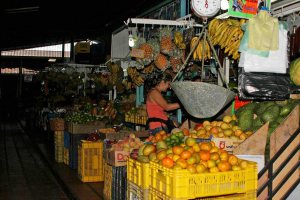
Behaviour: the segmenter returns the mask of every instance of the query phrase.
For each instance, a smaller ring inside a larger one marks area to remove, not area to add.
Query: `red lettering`
[[[117,160],[123,160],[124,159],[124,155],[121,153],[117,153]]]
[[[225,141],[220,141],[219,146],[220,149],[224,149],[225,147]]]

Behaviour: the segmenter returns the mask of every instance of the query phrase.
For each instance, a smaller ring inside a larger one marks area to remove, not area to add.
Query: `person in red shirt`
[[[147,80],[145,83],[145,88],[147,96],[146,99],[146,108],[148,116],[147,126],[151,134],[154,134],[162,130],[166,130],[168,134],[172,129],[176,127],[176,126],[172,120],[168,118],[168,116],[165,111],[171,111],[180,108],[180,103],[168,103],[163,96],[161,92],[166,92],[170,87],[170,85],[172,78],[169,74],[160,74],[155,77]]]

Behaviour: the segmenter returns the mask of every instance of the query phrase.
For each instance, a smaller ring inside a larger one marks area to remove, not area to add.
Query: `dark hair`
[[[170,74],[160,73],[158,74],[153,74],[153,76],[150,76],[145,80],[144,84],[145,92],[146,97],[148,93],[152,88],[153,88],[157,86],[161,81],[166,81],[164,82],[172,81],[172,76]]]

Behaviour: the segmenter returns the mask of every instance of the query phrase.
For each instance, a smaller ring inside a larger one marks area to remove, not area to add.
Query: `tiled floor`
[[[0,199],[7,200],[59,200],[68,199],[91,200],[98,200],[102,199],[101,192],[103,187],[103,183],[82,183],[77,177],[77,172],[65,165],[56,163],[51,155],[48,145],[39,139],[39,144],[32,142],[29,136],[22,128],[23,126],[13,119],[2,119],[0,121]],[[45,134],[43,133],[35,133],[38,134]]]

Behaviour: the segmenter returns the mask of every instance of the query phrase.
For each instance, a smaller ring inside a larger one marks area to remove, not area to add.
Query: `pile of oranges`
[[[227,151],[219,149],[213,142],[207,142],[197,143],[194,138],[187,138],[184,144],[177,146],[172,147],[172,153],[167,154],[164,158],[160,159],[159,163],[168,168],[177,169],[186,169],[192,173],[209,173],[219,172],[234,171],[246,169],[252,164],[245,160],[240,159],[234,155],[228,153]]]

